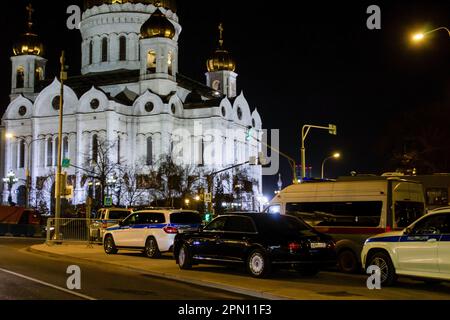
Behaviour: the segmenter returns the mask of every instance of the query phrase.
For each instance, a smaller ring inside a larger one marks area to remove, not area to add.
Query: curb
[[[213,282],[209,281],[197,280],[165,273],[156,272],[129,266],[108,262],[93,259],[76,257],[68,255],[58,254],[36,249],[31,246],[26,249],[29,252],[42,255],[46,255],[52,257],[62,257],[96,263],[100,263],[117,267],[120,267],[146,274],[155,277],[199,286],[204,287],[221,290],[237,294],[245,295],[253,298],[269,300],[295,300],[288,297],[275,295],[262,291],[251,290]]]

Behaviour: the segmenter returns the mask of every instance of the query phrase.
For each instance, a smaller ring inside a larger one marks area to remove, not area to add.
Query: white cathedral
[[[161,155],[176,153],[179,164],[199,166],[211,172],[245,162],[262,150],[258,138],[248,139],[250,127],[255,137],[262,136],[262,120],[256,109],[252,111],[243,93],[238,94],[236,64],[224,46],[221,26],[218,48],[207,62],[206,83],[202,84],[179,73],[178,40],[182,31],[174,0],[86,0],[80,27],[82,38],[82,67],[80,76],[69,77],[64,86],[63,158],[70,160],[73,166],[66,170],[74,189],[72,204],[86,203],[89,182],[81,168],[86,168],[86,159],[96,153],[100,140],[115,143],[110,158],[123,160],[127,164],[141,163],[144,167],[153,165]],[[13,47],[10,103],[1,120],[2,140],[0,167],[3,177],[13,171],[19,180],[12,188],[12,201],[23,206],[27,169],[31,178],[30,199],[36,199],[37,192],[46,190],[46,201],[50,204],[53,180],[47,178],[56,172],[57,158],[59,99],[61,85],[58,78],[47,80],[43,44],[33,31],[32,8],[28,7],[29,14],[27,30]],[[262,192],[262,168],[258,166],[247,166],[248,173],[254,181],[254,196],[260,196]],[[3,204],[8,201],[9,194],[8,185],[3,184]]]

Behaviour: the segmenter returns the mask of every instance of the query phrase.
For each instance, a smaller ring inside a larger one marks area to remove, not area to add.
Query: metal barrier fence
[[[107,228],[118,224],[120,220],[96,220],[86,219],[64,218],[57,219],[51,218],[47,220],[46,235],[46,239],[47,243],[62,242],[73,242],[97,244],[102,244],[103,236]],[[56,233],[59,228],[59,237]]]

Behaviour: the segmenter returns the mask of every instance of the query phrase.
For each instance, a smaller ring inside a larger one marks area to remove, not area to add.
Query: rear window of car
[[[258,227],[258,231],[262,233],[280,235],[315,235],[315,233],[310,227],[300,220],[294,217],[277,215],[267,215],[264,217],[259,217],[254,220]]]
[[[200,214],[193,212],[175,212],[177,213],[172,213],[170,216],[170,222],[173,224],[183,224],[187,225],[200,224],[202,223],[202,218]]]
[[[112,220],[120,220],[124,219],[130,215],[130,212],[126,210],[122,210],[124,211],[111,211],[109,212],[109,216],[108,218]]]

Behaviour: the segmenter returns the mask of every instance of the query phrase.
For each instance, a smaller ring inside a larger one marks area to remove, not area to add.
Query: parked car
[[[117,224],[120,221],[122,221],[129,216],[133,212],[129,209],[115,208],[105,208],[99,210],[96,215],[95,220],[92,221],[90,228],[90,236],[92,240],[102,241],[107,228]]]
[[[240,213],[221,216],[215,219],[204,228],[196,232],[178,234],[175,240],[174,255],[177,263],[181,269],[189,269],[194,265],[200,264],[235,265],[245,265],[248,271],[253,277],[262,278],[270,274],[273,266],[282,267],[294,267],[300,272],[306,275],[314,275],[324,268],[336,265],[335,244],[331,237],[318,232],[296,217],[255,213],[244,214]]]
[[[411,277],[422,278],[429,282],[439,282],[442,280],[450,280],[450,208],[434,210],[414,223],[403,231],[386,233],[370,238],[366,242],[362,252],[363,267],[378,266],[381,270],[381,281],[382,285],[387,286],[393,285],[399,276],[407,276]]]
[[[202,217],[198,212],[186,210],[145,210],[134,213],[117,225],[107,229],[104,238],[104,249],[107,254],[116,254],[119,249],[136,250],[143,251],[146,256],[150,258],[158,258],[162,252],[169,252],[173,250],[173,245],[176,234],[183,231],[198,230],[202,225]]]

